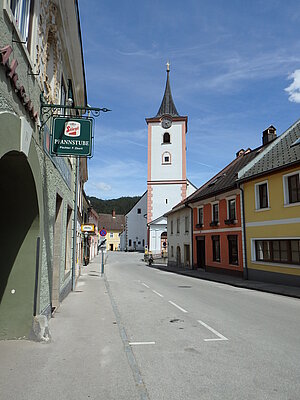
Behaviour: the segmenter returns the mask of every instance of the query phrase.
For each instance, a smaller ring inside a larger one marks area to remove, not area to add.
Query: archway
[[[31,169],[25,155],[16,151],[11,151],[3,156],[0,160],[0,191],[1,195],[0,200],[2,213],[0,235],[1,262],[0,271],[0,339],[28,337],[31,331],[34,308],[35,284],[37,250],[39,231],[39,212],[36,188]]]

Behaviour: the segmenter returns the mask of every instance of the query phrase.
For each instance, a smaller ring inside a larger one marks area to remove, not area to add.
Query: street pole
[[[104,272],[104,251],[102,247],[101,249],[101,276],[103,276]]]

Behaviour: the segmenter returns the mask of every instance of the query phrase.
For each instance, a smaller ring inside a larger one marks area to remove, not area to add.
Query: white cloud
[[[102,191],[106,192],[111,190],[111,186],[108,184],[104,182],[100,182],[92,184],[93,186],[101,191]]]
[[[293,79],[293,82],[288,87],[284,89],[289,95],[289,101],[297,103],[300,103],[300,69],[298,69],[293,72],[293,73],[289,75],[288,79]]]

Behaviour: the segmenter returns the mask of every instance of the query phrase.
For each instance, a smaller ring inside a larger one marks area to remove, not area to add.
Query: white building
[[[171,211],[166,214],[168,222],[167,226],[168,228],[167,232],[168,236],[168,264],[171,266],[176,266],[188,268],[192,268],[192,250],[193,252],[192,243],[192,210],[184,204],[180,203],[174,207]]]
[[[147,189],[147,206],[148,244],[149,249],[154,254],[160,254],[162,250],[162,244],[166,241],[167,235],[167,219],[163,215],[197,189],[187,180],[186,171],[186,148],[187,116],[179,116],[172,98],[169,79],[169,64],[167,64],[167,78],[165,91],[161,105],[156,116],[151,118],[146,119],[148,127],[148,166]]]
[[[120,246],[121,250],[132,251],[144,251],[145,245],[147,245],[147,227],[146,223],[147,213],[147,192],[145,192],[140,199],[125,216],[126,220],[126,225],[125,230],[120,236]]]

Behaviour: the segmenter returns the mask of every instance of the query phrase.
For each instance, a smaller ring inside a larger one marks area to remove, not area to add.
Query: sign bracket
[[[40,95],[40,124],[39,131],[41,135],[43,129],[45,125],[51,117],[56,116],[67,116],[61,113],[62,109],[64,112],[68,110],[73,111],[75,115],[71,115],[76,118],[83,118],[88,117],[84,114],[92,115],[94,117],[99,117],[101,112],[108,112],[112,110],[105,108],[101,108],[86,106],[75,106],[69,105],[53,104],[45,103],[43,94]]]

